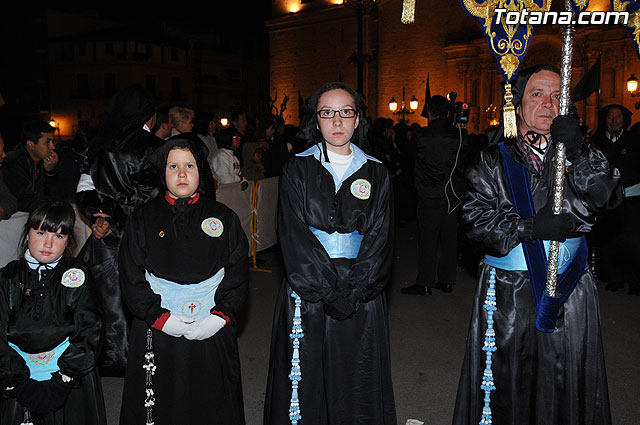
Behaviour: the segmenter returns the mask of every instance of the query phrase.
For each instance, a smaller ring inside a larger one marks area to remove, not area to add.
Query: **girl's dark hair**
[[[351,142],[367,153],[371,152],[366,138],[369,127],[369,121],[366,117],[366,107],[362,96],[352,88],[341,82],[333,82],[324,85],[320,88],[306,101],[305,108],[305,116],[302,122],[303,131],[307,140],[307,147],[323,141],[323,137],[318,127],[318,122],[317,109],[319,98],[325,93],[329,91],[339,89],[348,92],[354,100],[356,112],[359,119],[359,123],[352,137]]]
[[[71,204],[65,201],[49,200],[41,200],[31,212],[23,229],[19,247],[20,253],[24,254],[28,247],[27,237],[30,230],[33,229],[52,232],[56,232],[61,228],[61,234],[69,235],[69,241],[66,252],[72,250],[74,245],[73,236],[73,230],[75,222],[75,212]]]

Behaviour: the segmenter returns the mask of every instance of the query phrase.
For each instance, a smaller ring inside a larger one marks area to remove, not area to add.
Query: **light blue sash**
[[[215,293],[220,283],[224,277],[224,267],[215,274],[206,280],[199,283],[191,284],[180,284],[157,277],[146,271],[144,276],[150,285],[153,292],[161,296],[161,306],[167,309],[174,314],[178,314],[190,318],[196,321],[209,315],[211,310],[215,305]]]
[[[323,246],[330,258],[347,258],[352,259],[357,258],[361,243],[364,237],[357,231],[350,233],[342,233],[334,232],[330,234],[316,228],[309,226],[309,228]]]
[[[489,265],[496,268],[509,271],[528,270],[525,255],[521,244],[513,248],[505,257],[497,257],[486,254],[484,258],[484,262]],[[577,252],[583,242],[583,237],[576,238],[570,238],[560,244],[559,248],[558,269],[558,274],[562,274],[571,263]],[[548,256],[550,241],[543,241],[545,251]]]
[[[29,369],[31,378],[37,381],[45,381],[51,379],[51,374],[59,371],[58,360],[70,344],[68,337],[63,342],[51,350],[43,353],[32,354],[24,352],[16,345],[10,342],[7,344],[24,359]]]
[[[640,196],[640,183],[637,183],[637,184],[624,188],[624,195],[625,197],[629,197]]]

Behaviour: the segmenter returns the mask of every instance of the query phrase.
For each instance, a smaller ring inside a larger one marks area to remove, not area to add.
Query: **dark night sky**
[[[194,3],[184,2],[174,3],[169,6],[160,7],[146,3],[130,2],[125,8],[121,5],[95,6],[87,5],[77,8],[51,8],[57,10],[82,13],[112,21],[130,24],[137,28],[141,28],[145,22],[156,28],[155,22],[168,21],[186,29],[190,34],[223,34],[225,39],[232,41],[229,45],[233,50],[240,46],[246,54],[249,49],[255,55],[266,55],[268,50],[268,34],[263,22],[271,17],[271,0],[214,0],[214,1]],[[14,5],[10,13],[4,14],[0,27],[0,92],[8,103],[0,109],[0,130],[6,133],[15,121],[14,117],[40,108],[46,110],[49,103],[47,85],[47,51],[46,8],[30,4],[24,6]]]
[[[106,19],[118,21],[134,21],[146,18],[157,17],[163,19],[167,19],[187,25],[192,24],[200,24],[214,31],[222,30],[234,32],[247,29],[256,25],[262,25],[264,20],[270,18],[271,10],[271,0],[215,0],[208,2],[199,2],[197,6],[188,2],[175,4],[170,7],[158,8],[136,5],[125,10],[112,7],[93,7],[83,8],[83,10],[93,10]]]

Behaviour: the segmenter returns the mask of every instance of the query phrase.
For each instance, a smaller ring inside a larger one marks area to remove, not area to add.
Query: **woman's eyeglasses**
[[[320,119],[333,119],[336,113],[337,112],[341,118],[354,118],[356,115],[356,109],[346,108],[344,109],[336,110],[326,109],[322,109],[316,112]]]

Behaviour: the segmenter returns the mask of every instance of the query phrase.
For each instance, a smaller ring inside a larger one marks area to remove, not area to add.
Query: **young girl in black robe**
[[[312,116],[305,128],[310,147],[287,162],[281,174],[279,194],[278,233],[286,274],[275,308],[264,421],[265,425],[297,424],[312,425],[356,424],[379,425],[397,424],[390,366],[390,354],[386,302],[383,291],[389,279],[393,241],[393,224],[389,173],[381,162],[363,152],[367,127],[363,101],[355,91],[342,83],[330,83],[318,90],[308,102]]]
[[[0,389],[5,397],[0,397],[0,424],[5,425],[34,424],[39,425],[102,425],[106,423],[101,383],[95,368],[102,323],[93,291],[93,285],[86,265],[76,258],[63,255],[69,244],[76,215],[70,204],[56,201],[44,201],[31,212],[24,229],[21,248],[24,257],[10,263],[0,270]]]
[[[224,205],[200,194],[202,171],[206,165],[206,156],[199,145],[188,139],[173,138],[155,152],[152,161],[163,174],[167,189],[166,193],[147,203],[133,213],[126,225],[119,253],[120,279],[124,302],[134,315],[131,332],[120,425],[154,423],[158,425],[193,424],[236,425],[245,423],[237,342],[235,313],[246,298],[248,279],[248,242],[236,214]]]

